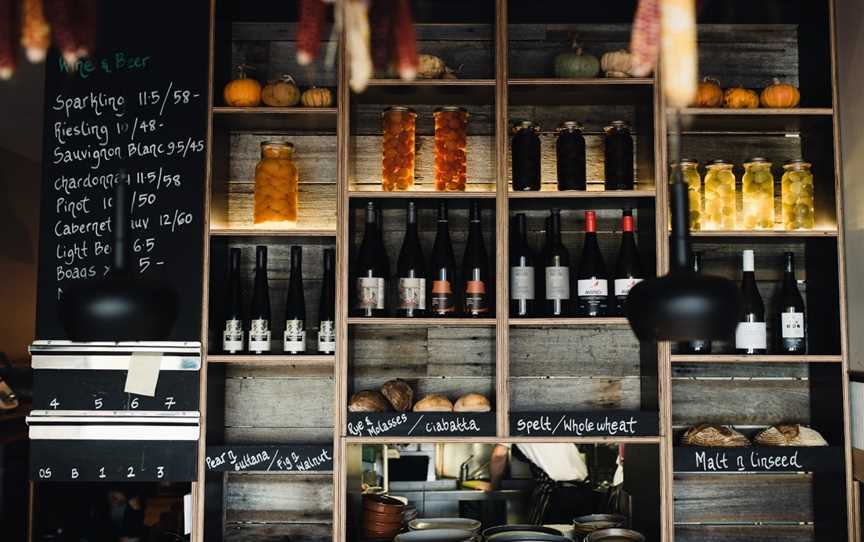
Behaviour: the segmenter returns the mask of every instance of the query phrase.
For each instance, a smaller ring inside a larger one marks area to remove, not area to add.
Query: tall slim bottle
[[[223,351],[232,354],[243,351],[244,345],[244,335],[240,270],[241,249],[237,248],[230,248],[230,264],[228,286],[228,292],[225,316],[225,324],[223,332]]]
[[[512,241],[510,249],[510,317],[523,317],[530,316],[534,313],[535,295],[535,263],[534,256],[527,242],[527,226],[525,214],[520,213],[515,216],[515,233],[512,237]]]
[[[624,316],[624,306],[630,290],[644,278],[634,233],[634,219],[629,210],[625,210],[622,217],[622,238],[616,268],[614,280],[614,292],[616,304],[616,315]]]
[[[779,325],[778,342],[778,354],[805,354],[806,350],[805,306],[795,278],[794,263],[794,253],[787,251],[784,255],[784,276],[778,306],[779,313],[777,320]]]
[[[742,269],[743,273],[741,289],[742,297],[742,309],[735,335],[735,347],[738,352],[744,354],[765,354],[767,347],[767,338],[764,303],[758,290],[755,278],[754,250],[744,250],[742,256]]]
[[[598,317],[607,315],[608,305],[608,280],[604,260],[599,248],[596,230],[596,213],[592,211],[585,211],[585,237],[582,254],[577,275],[577,294],[579,315],[585,317]]]
[[[544,263],[545,291],[544,314],[551,316],[567,316],[570,312],[570,298],[571,294],[569,253],[563,244],[561,238],[561,218],[559,209],[552,209],[550,216],[547,221],[547,237],[546,248],[544,252]]]
[[[416,204],[412,201],[408,201],[406,230],[397,263],[398,289],[398,296],[397,315],[404,317],[418,317],[423,316],[426,310],[426,272],[424,259],[418,233]]]
[[[285,353],[292,354],[304,353],[306,348],[305,342],[306,334],[306,314],[302,272],[302,246],[292,246],[290,251],[291,257],[291,267],[286,306],[286,320],[283,340]]]
[[[706,355],[711,353],[712,345],[711,340],[697,340],[693,341],[683,342],[679,344],[679,351],[683,354],[702,354]],[[702,269],[702,255],[698,252],[694,252],[692,259],[692,270],[696,273],[701,273]]]
[[[367,317],[382,316],[385,310],[386,282],[387,273],[381,256],[384,252],[379,235],[376,220],[376,211],[374,202],[368,202],[365,214],[365,232],[357,258],[356,299],[355,311],[358,315]]]
[[[317,352],[323,354],[335,354],[336,339],[335,318],[335,249],[324,249],[323,254],[323,269],[322,290],[319,305],[319,319],[317,343]]]
[[[458,303],[456,295],[458,289],[456,283],[456,264],[449,232],[448,212],[446,202],[440,201],[437,216],[437,230],[432,252],[429,269],[431,288],[430,297],[431,315],[436,316],[451,316],[455,313]]]
[[[469,232],[463,262],[463,305],[464,313],[468,316],[487,316],[490,311],[491,300],[489,294],[490,282],[489,263],[482,235],[481,224],[481,213],[479,201],[473,201],[471,205],[470,214]]]
[[[384,243],[383,210],[380,205],[376,209],[375,213],[376,219],[376,226],[378,235],[377,250],[378,257],[381,262],[381,266],[383,270],[383,276],[385,280],[385,298],[392,299],[391,282],[391,274],[390,261]]]
[[[268,280],[267,275],[267,246],[256,246],[256,267],[254,281],[253,294],[249,316],[250,320],[249,329],[249,351],[258,354],[270,352],[271,348],[271,315]]]

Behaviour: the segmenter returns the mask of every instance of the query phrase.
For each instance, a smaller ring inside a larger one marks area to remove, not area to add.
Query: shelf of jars
[[[329,366],[333,366],[335,362],[335,355],[297,354],[273,355],[237,354],[210,354],[208,357],[208,363],[231,364],[267,365],[276,366],[291,366],[295,365],[300,366],[314,365]]]
[[[382,317],[348,317],[348,324],[352,326],[391,327],[482,327],[495,326],[496,322],[495,318],[448,317],[394,317],[390,318]]]
[[[511,316],[508,320],[508,324],[513,327],[619,327],[617,326],[625,327],[630,325],[624,316],[618,317],[614,316],[598,317],[515,317]]]

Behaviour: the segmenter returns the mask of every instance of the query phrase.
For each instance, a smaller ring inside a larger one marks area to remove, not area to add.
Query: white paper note
[[[132,352],[131,358],[124,390],[127,393],[153,397],[155,394],[162,358],[162,354],[157,352]]]

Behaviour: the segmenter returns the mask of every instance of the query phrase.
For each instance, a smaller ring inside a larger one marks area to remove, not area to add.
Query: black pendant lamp
[[[741,302],[738,287],[729,279],[696,273],[691,270],[691,252],[689,230],[689,212],[688,189],[682,178],[680,168],[676,168],[670,190],[672,229],[670,241],[670,272],[664,276],[639,282],[628,294],[625,306],[625,313],[632,329],[640,341],[683,341],[727,339],[733,335],[737,324]],[[680,129],[672,136],[678,137]]]

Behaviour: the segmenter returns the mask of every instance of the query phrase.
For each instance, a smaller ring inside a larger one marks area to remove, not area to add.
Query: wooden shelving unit
[[[801,86],[802,108],[775,110],[683,109],[682,153],[703,162],[721,157],[739,164],[751,154],[770,153],[776,164],[802,155],[814,164],[818,229],[811,231],[694,231],[693,244],[703,255],[706,271],[737,279],[741,247],[757,250],[757,278],[764,297],[771,298],[780,278],[776,268],[783,252],[794,252],[808,307],[811,353],[803,356],[737,356],[723,342],[708,356],[679,355],[674,344],[638,344],[624,318],[511,318],[508,314],[508,221],[517,211],[528,216],[530,243],[540,245],[549,208],[561,208],[572,266],[580,254],[583,210],[598,209],[601,250],[610,266],[616,260],[621,208],[635,211],[641,257],[648,275],[668,271],[668,115],[659,79],[550,79],[548,61],[555,46],[565,51],[574,31],[593,53],[628,47],[632,10],[614,2],[603,8],[555,10],[551,1],[485,0],[446,18],[421,1],[417,6],[419,51],[444,57],[459,51],[460,79],[404,81],[374,78],[362,95],[350,92],[344,46],[340,46],[335,72],[317,63],[312,71],[295,66],[293,35],[296,19],[257,21],[247,13],[235,21],[222,0],[213,0],[214,10],[208,203],[210,214],[202,335],[209,338],[202,374],[202,436],[199,445],[201,481],[195,485],[195,540],[245,540],[263,536],[288,536],[299,541],[350,540],[356,481],[347,475],[363,444],[422,443],[570,442],[582,445],[624,443],[639,450],[628,463],[652,490],[648,516],[637,519],[657,541],[849,540],[858,516],[853,497],[846,374],[848,360],[841,220],[844,206],[839,181],[831,0],[819,1],[774,23],[742,15],[731,24],[708,17],[699,27],[703,72],[714,75],[735,65],[742,84],[755,87],[778,75]],[[379,200],[384,211],[385,241],[392,267],[401,241],[404,201],[418,199],[424,248],[431,243],[430,219],[435,200],[448,200],[457,261],[464,247],[468,200],[481,200],[486,245],[495,274],[494,318],[360,318],[352,315],[351,265],[362,235],[361,210],[366,200]],[[274,315],[284,310],[285,252],[291,244],[303,244],[309,320],[316,322],[321,249],[337,248],[337,353],[333,356],[231,356],[215,354],[224,258],[230,246],[250,252],[261,243],[272,245],[276,260],[270,267]],[[841,464],[827,472],[719,475],[676,471],[673,458],[681,429],[705,421],[752,429],[786,421],[807,423],[824,433]],[[418,394],[440,392],[455,397],[468,390],[485,393],[493,403],[494,436],[350,436],[347,406],[350,395],[396,377],[412,380]],[[602,127],[619,117],[634,127],[636,191],[601,191],[591,182],[587,191],[555,191],[554,126],[563,120],[584,120],[590,179],[603,179]],[[301,214],[297,230],[266,230],[251,227],[252,176],[259,141],[275,137],[294,142],[301,173]],[[214,478],[203,474],[207,446],[269,442],[333,444],[333,471],[284,477],[268,473]],[[254,59],[300,77],[301,88],[313,84],[334,89],[335,108],[238,109],[222,107],[218,96],[233,64]],[[588,413],[614,409],[657,416],[660,432],[647,436],[515,437],[510,415],[535,411]],[[380,187],[380,111],[390,105],[408,105],[418,110],[417,186],[410,192],[383,192]],[[465,193],[435,192],[431,110],[446,104],[469,108],[468,188]],[[536,119],[543,125],[543,190],[514,193],[510,183],[510,125],[522,117]],[[757,51],[738,63],[729,42]],[[801,55],[804,48],[815,52],[822,66]]]

